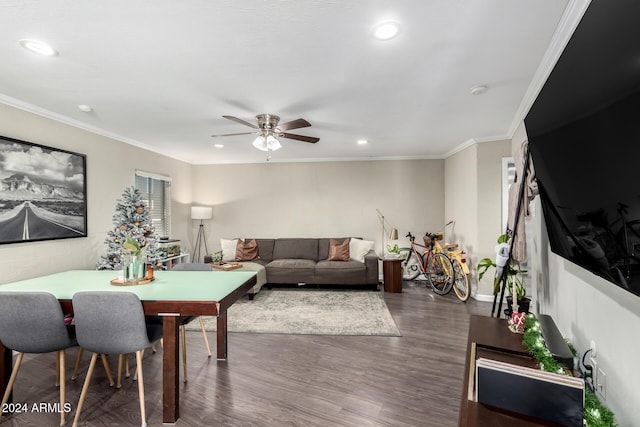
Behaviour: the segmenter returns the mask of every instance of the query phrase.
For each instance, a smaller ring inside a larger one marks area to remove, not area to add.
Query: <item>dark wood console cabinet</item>
[[[474,372],[470,373],[471,358],[475,348],[475,359],[482,357],[529,367],[535,367],[535,361],[522,345],[522,335],[513,333],[508,330],[506,320],[487,316],[472,315],[470,321],[463,386],[459,418],[459,426],[464,427],[506,427],[553,426],[557,425],[488,406],[479,403],[468,399],[470,382],[474,382]]]

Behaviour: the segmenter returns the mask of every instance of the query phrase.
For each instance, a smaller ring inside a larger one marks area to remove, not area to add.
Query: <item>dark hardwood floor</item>
[[[401,426],[456,426],[463,378],[467,334],[470,314],[490,315],[490,304],[472,300],[462,304],[453,293],[444,297],[436,295],[422,283],[404,283],[403,293],[385,293],[385,299],[403,337],[313,336],[229,333],[229,361],[221,362],[208,358],[200,332],[188,332],[188,382],[181,386],[181,416],[176,425],[183,427],[218,426]],[[84,426],[133,426],[141,424],[136,383],[125,379],[122,389],[109,388],[102,365],[97,364],[80,423]],[[31,411],[34,403],[56,403],[59,392],[54,385],[55,355],[25,356],[14,392],[15,402],[26,403]],[[161,381],[161,354],[146,353],[143,361],[148,426],[162,426]],[[57,414],[30,412],[1,417],[0,426],[55,426],[59,421]],[[67,399],[74,407],[68,418],[71,425],[89,358],[86,354],[81,374],[77,381],[67,381]],[[67,372],[69,377],[77,352],[73,349],[67,352]],[[210,342],[215,345],[215,334],[210,332]],[[116,365],[114,357],[110,362],[115,375]]]

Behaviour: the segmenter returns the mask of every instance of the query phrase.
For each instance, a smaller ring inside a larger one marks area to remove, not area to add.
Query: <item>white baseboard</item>
[[[490,294],[476,294],[471,296],[471,297],[477,301],[484,302],[493,302],[494,298],[494,295]]]

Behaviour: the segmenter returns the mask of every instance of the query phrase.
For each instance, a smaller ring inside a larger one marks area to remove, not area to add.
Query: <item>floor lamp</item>
[[[191,220],[200,220],[199,229],[196,240],[194,251],[194,262],[200,262],[200,257],[201,247],[204,243],[205,253],[205,257],[208,253],[208,250],[206,242],[203,220],[212,218],[212,207],[197,206],[193,206],[191,209]]]

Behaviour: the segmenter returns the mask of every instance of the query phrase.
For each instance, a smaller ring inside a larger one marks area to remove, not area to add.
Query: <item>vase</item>
[[[132,266],[131,270],[132,280],[135,281],[141,280],[145,277],[146,263],[146,255],[132,255]]]
[[[134,256],[130,253],[124,253],[121,255],[122,273],[122,277],[124,282],[128,282],[133,280],[133,262]]]

